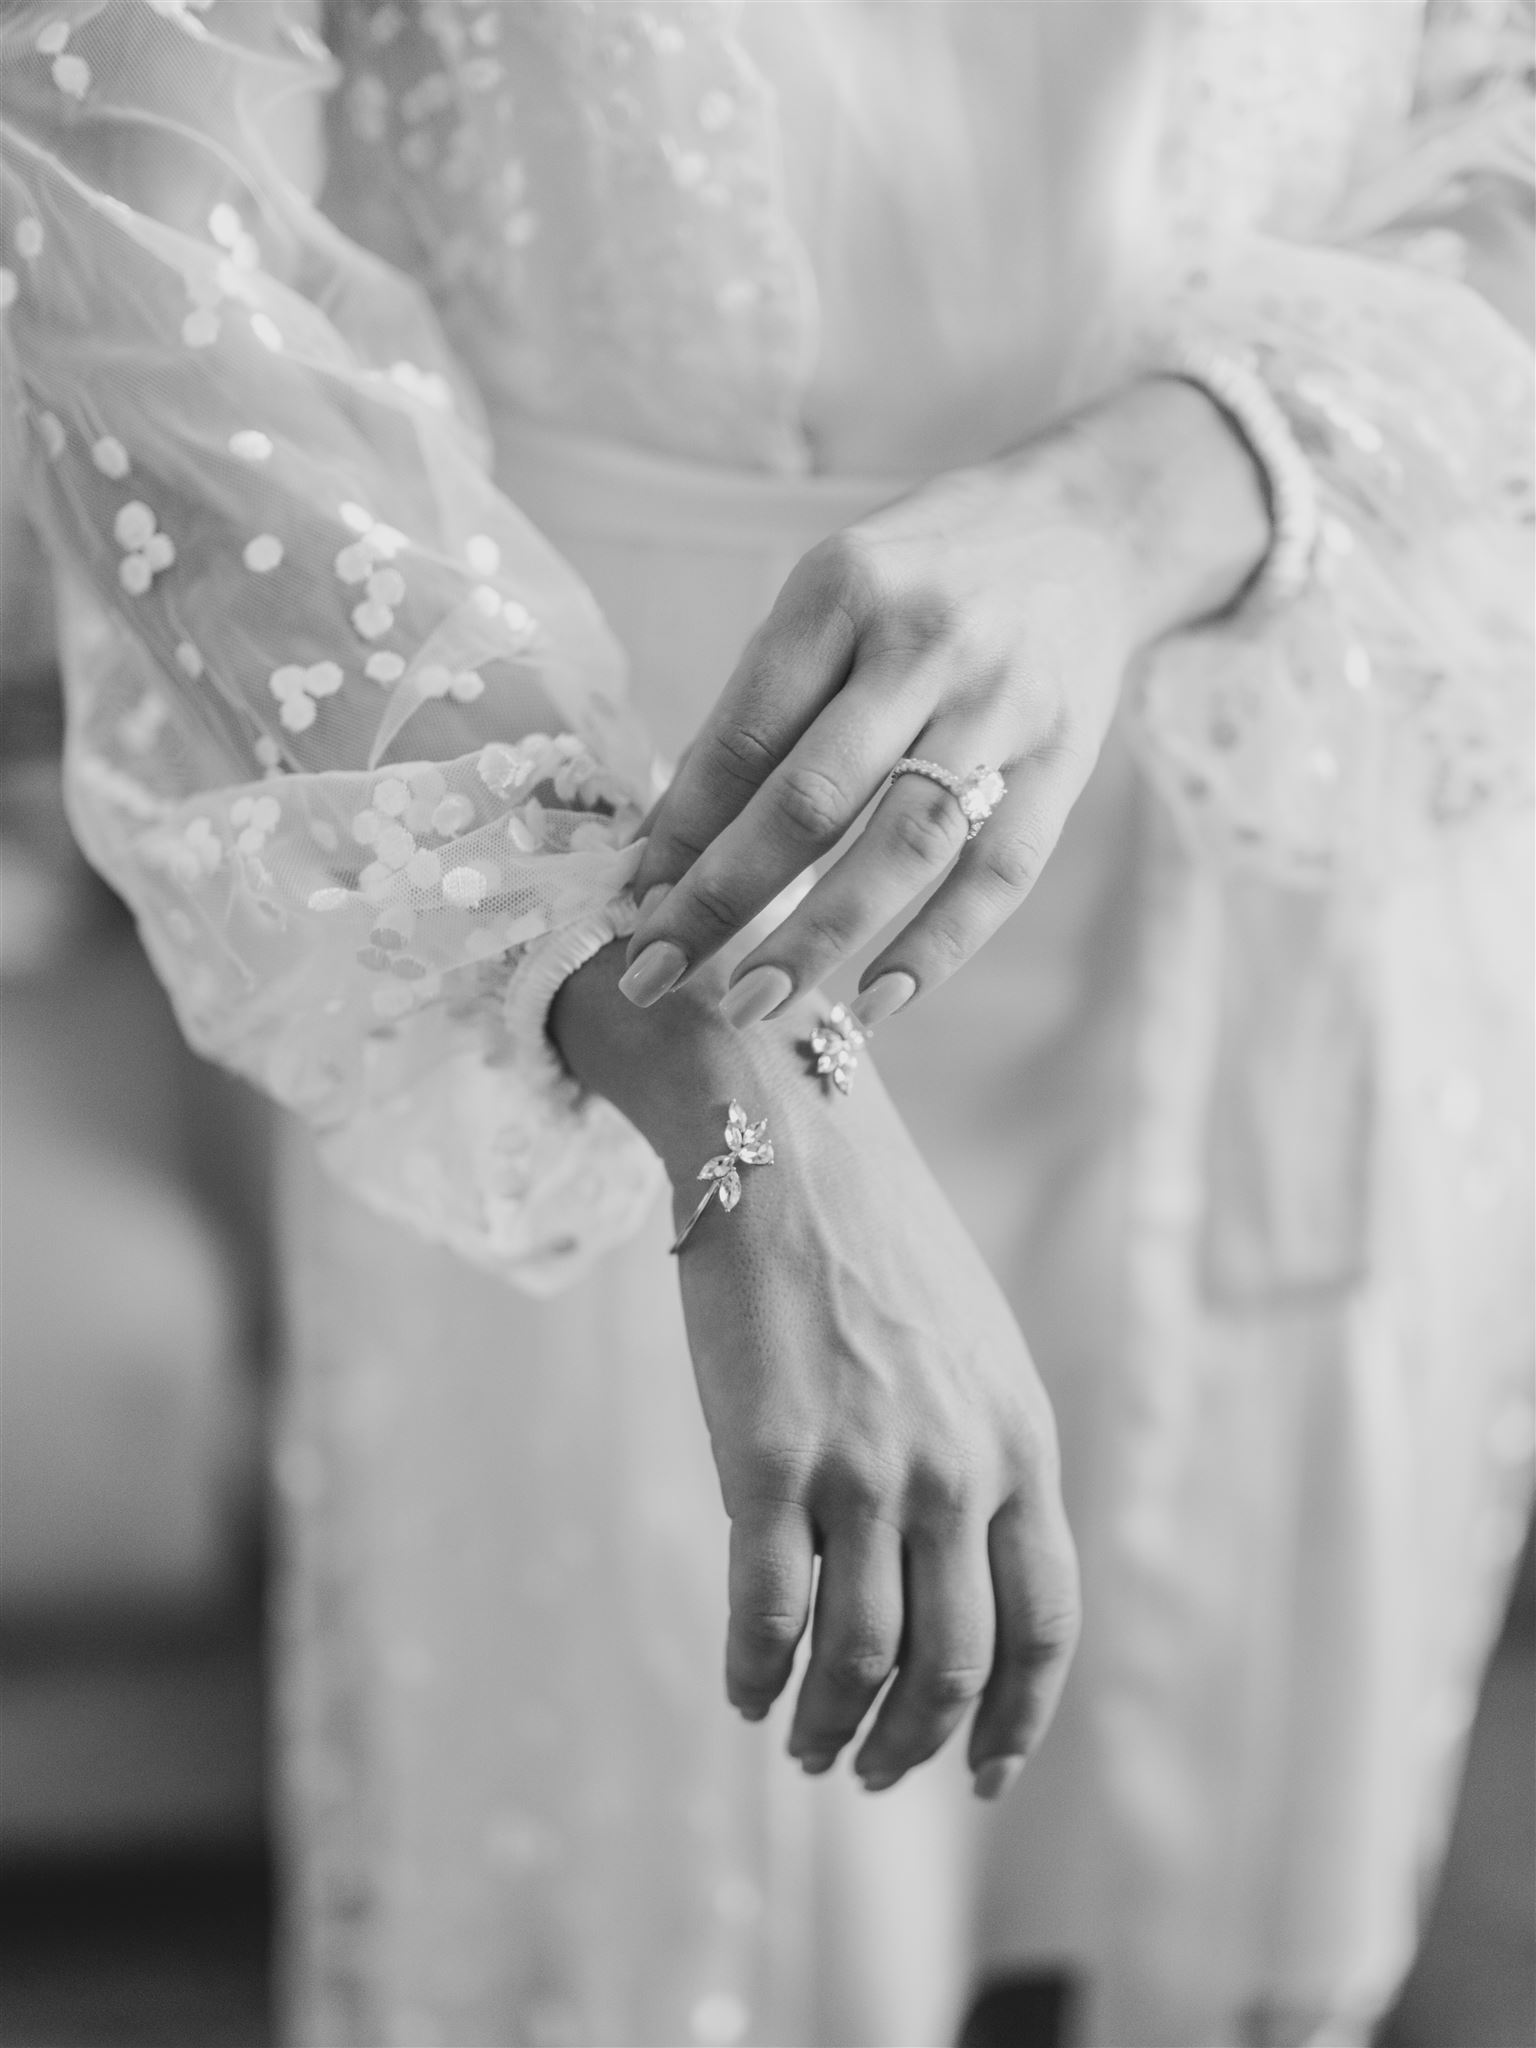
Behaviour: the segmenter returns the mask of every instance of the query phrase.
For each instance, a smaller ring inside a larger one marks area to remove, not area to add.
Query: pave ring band
[[[899,760],[892,769],[890,779],[892,783],[901,775],[916,774],[936,782],[955,798],[967,822],[967,840],[973,839],[1007,792],[1003,777],[997,769],[980,764],[966,775],[960,775],[931,760],[908,756]]]

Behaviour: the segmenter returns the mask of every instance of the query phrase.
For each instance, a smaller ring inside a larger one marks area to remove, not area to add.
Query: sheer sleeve
[[[61,649],[67,692],[66,796],[87,854],[129,902],[189,1038],[313,1123],[331,1163],[370,1203],[541,1292],[635,1226],[657,1187],[655,1161],[624,1118],[559,1078],[526,986],[619,927],[653,779],[649,750],[625,706],[622,656],[579,580],[488,480],[471,408],[424,303],[401,277],[339,236],[304,197],[330,63],[302,8],[185,0],[12,4],[0,22],[3,372],[27,501],[61,572]]]
[[[1282,406],[1317,475],[1324,516],[1312,576],[1303,595],[1280,607],[1255,596],[1226,616],[1167,642],[1148,667],[1135,706],[1135,726],[1147,763],[1194,842],[1288,882],[1326,886],[1343,870],[1399,865],[1431,836],[1470,819],[1527,805],[1530,793],[1532,353],[1509,314],[1529,310],[1532,164],[1532,49],[1530,0],[1507,6],[1433,0],[1425,18],[1418,93],[1411,116],[1356,179],[1326,241],[1307,245],[1255,233],[1191,257],[1175,317],[1180,329],[1254,365]]]

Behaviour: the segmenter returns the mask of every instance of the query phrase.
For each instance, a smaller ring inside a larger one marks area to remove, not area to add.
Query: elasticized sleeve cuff
[[[557,993],[567,979],[616,939],[628,937],[637,927],[639,912],[633,898],[625,893],[592,914],[526,947],[507,989],[503,1013],[508,1034],[516,1049],[520,1066],[533,1084],[553,1090],[575,1091],[579,1086],[565,1067],[548,1033],[548,1017]]]

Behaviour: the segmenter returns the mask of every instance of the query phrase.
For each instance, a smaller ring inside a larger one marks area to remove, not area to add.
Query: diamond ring
[[[905,774],[920,775],[937,783],[955,798],[967,822],[967,840],[973,839],[1007,793],[1003,777],[997,769],[981,764],[963,776],[931,760],[908,756],[898,761],[891,771],[890,782]]]

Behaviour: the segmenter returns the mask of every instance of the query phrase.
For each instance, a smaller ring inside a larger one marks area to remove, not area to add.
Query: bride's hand
[[[793,1717],[789,1748],[809,1772],[827,1768],[853,1740],[894,1672],[854,1763],[865,1784],[878,1790],[932,1755],[975,1706],[968,1758],[982,1791],[997,1790],[1034,1746],[1051,1715],[1077,1633],[1076,1574],[1059,1494],[1054,1419],[1019,1331],[996,1286],[867,1070],[859,1075],[858,1100],[821,1124],[774,1115],[778,1157],[772,1172],[747,1172],[740,1208],[728,1217],[712,1208],[680,1254],[680,1283],[695,1371],[731,1525],[731,1615],[726,1684],[733,1703],[754,1719],[781,1693],[810,1614],[813,1555],[820,1554],[812,1648]],[[679,1185],[678,1215],[693,1208],[697,1182]]]
[[[865,829],[786,921],[736,966],[727,1014],[749,1023],[824,979],[954,866],[927,901],[865,971],[856,1010],[870,1024],[951,974],[1017,906],[1033,884],[1097,758],[1131,655],[1173,626],[1221,608],[1259,565],[1269,537],[1262,487],[1244,445],[1201,390],[1168,377],[1148,381],[1006,458],[939,477],[814,548],[794,570],[658,809],[635,885],[641,897],[668,883],[630,942],[625,993],[645,1006],[682,982],[806,868],[837,846],[904,754],[927,758],[963,775],[982,763],[1002,770],[1008,793],[972,841],[959,802],[937,782],[911,773],[890,784]]]
[[[662,1019],[644,1017],[616,995],[618,961],[600,961],[568,983],[555,1012],[556,1036],[577,1071],[620,1101],[666,1159],[680,1222],[700,1198],[699,1165],[720,1151],[728,1099],[771,1121],[775,1164],[743,1168],[741,1205],[728,1215],[713,1203],[679,1255],[689,1345],[731,1526],[728,1696],[748,1718],[760,1718],[788,1683],[797,1646],[808,1625],[813,1637],[788,1744],[808,1771],[825,1770],[855,1737],[893,1674],[855,1759],[866,1785],[879,1790],[934,1753],[975,1705],[968,1755],[981,1795],[996,1796],[1043,1733],[1064,1678],[1077,1630],[1077,1566],[1059,1495],[1055,1428],[1047,1399],[1007,1305],[866,1064],[849,1098],[826,1099],[796,1045],[812,1019],[795,1015],[755,1033],[731,1033],[717,1020],[718,970]]]

